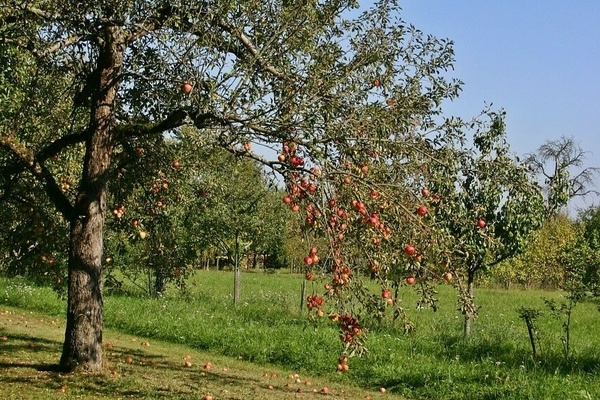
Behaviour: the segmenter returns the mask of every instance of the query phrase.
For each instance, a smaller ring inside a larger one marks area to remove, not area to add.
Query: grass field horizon
[[[562,357],[561,322],[544,309],[544,298],[561,300],[561,292],[477,289],[475,301],[481,306],[472,339],[466,340],[462,338],[462,316],[457,309],[456,292],[450,285],[439,285],[440,311],[414,309],[417,296],[413,288],[401,287],[400,297],[417,329],[415,334],[403,335],[402,328],[388,317],[379,325],[372,325],[367,344],[367,357],[351,359],[349,372],[340,375],[335,369],[341,346],[336,328],[327,318],[310,323],[304,310],[299,310],[301,275],[290,274],[245,273],[242,278],[242,302],[233,308],[231,294],[234,276],[229,272],[197,271],[188,281],[187,295],[172,291],[162,298],[109,294],[105,297],[105,327],[120,332],[187,346],[216,355],[248,361],[260,367],[281,366],[302,374],[312,374],[342,385],[350,383],[366,390],[375,391],[380,387],[409,399],[550,399],[554,398],[591,399],[600,396],[600,339],[597,335],[600,320],[596,304],[580,303],[574,310],[571,331],[572,356],[567,360]],[[61,316],[64,312],[64,301],[48,288],[35,287],[23,280],[0,278],[0,304]],[[525,324],[518,316],[518,307],[534,307],[545,311],[538,321],[540,335],[541,355],[533,360]],[[321,291],[321,285],[307,287],[307,294]]]

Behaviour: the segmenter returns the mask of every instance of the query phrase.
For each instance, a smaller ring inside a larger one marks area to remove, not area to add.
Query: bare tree
[[[538,148],[537,152],[528,156],[527,161],[535,172],[542,178],[545,191],[545,201],[546,211],[548,216],[554,215],[572,199],[576,197],[582,197],[592,194],[598,194],[598,190],[592,189],[596,176],[600,171],[599,167],[589,167],[583,168],[588,152],[584,151],[579,144],[575,142],[574,138],[562,136],[560,139],[548,140]]]

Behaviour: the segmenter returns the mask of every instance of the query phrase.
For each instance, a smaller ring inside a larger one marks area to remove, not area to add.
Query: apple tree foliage
[[[67,245],[64,239],[68,233],[68,225],[45,193],[48,189],[59,197],[73,192],[73,185],[80,170],[77,158],[81,153],[81,148],[75,147],[67,150],[59,160],[50,148],[38,156],[45,164],[35,166],[35,173],[26,171],[24,161],[17,155],[29,151],[25,145],[40,148],[58,138],[61,128],[77,118],[70,118],[69,106],[66,101],[47,102],[55,93],[67,90],[69,82],[60,71],[47,71],[44,66],[38,69],[34,58],[24,50],[3,45],[0,54],[0,124],[3,133],[0,137],[0,186],[0,198],[3,216],[0,220],[0,246],[2,250],[2,265],[6,273],[13,275],[23,275],[47,284],[55,285],[60,290],[66,281]],[[11,130],[20,130],[22,143],[12,141],[14,135]]]
[[[566,269],[566,275],[565,279],[566,283],[572,286],[566,288],[581,298],[593,298],[597,301],[600,300],[600,208],[596,207],[592,207],[580,214],[579,223],[583,232],[576,244],[570,251],[565,252],[563,261]]]
[[[441,199],[436,202],[435,213],[436,224],[452,238],[452,244],[448,246],[447,263],[450,269],[456,273],[461,310],[465,316],[464,332],[466,336],[470,335],[477,309],[473,298],[476,275],[496,266],[503,261],[523,251],[531,234],[540,227],[544,219],[544,210],[541,188],[532,178],[532,172],[528,165],[519,161],[510,152],[505,133],[504,112],[484,111],[484,117],[473,122],[472,147],[459,150],[451,163],[440,164],[442,169],[433,175],[428,187]]]
[[[3,85],[0,127],[1,168],[10,171],[10,182],[18,182],[32,204],[54,207],[62,217],[61,226],[69,232],[67,241],[59,245],[68,268],[67,322],[61,365],[66,369],[100,370],[102,366],[102,284],[105,219],[114,224],[128,223],[130,204],[124,204],[127,191],[119,191],[119,175],[128,174],[127,163],[139,157],[154,157],[165,165],[131,179],[129,188],[145,193],[151,180],[160,185],[179,167],[165,154],[165,138],[176,138],[185,146],[219,146],[236,156],[253,159],[284,178],[287,193],[283,201],[302,216],[305,236],[325,245],[318,248],[307,242],[305,257],[307,278],[322,280],[325,293],[311,293],[308,305],[319,316],[327,304],[338,327],[344,351],[350,354],[360,349],[366,331],[360,314],[384,314],[390,308],[410,326],[396,300],[384,291],[412,277],[423,297],[422,305],[435,306],[434,290],[427,282],[451,265],[464,265],[469,277],[517,249],[534,219],[524,212],[525,194],[533,211],[538,200],[522,169],[506,155],[499,118],[493,118],[491,129],[477,133],[475,153],[460,149],[464,141],[463,122],[442,117],[441,103],[458,95],[460,82],[446,78],[455,61],[451,42],[426,35],[400,18],[401,11],[395,1],[378,1],[370,9],[357,10],[357,1],[341,0],[298,2],[229,1],[167,2],[113,1],[63,2],[23,2],[3,1],[0,16],[0,48],[5,68],[0,73]],[[153,246],[171,250],[178,239],[167,235],[173,230],[159,218],[146,221]],[[360,283],[367,272],[381,284],[383,296],[370,294]],[[168,205],[157,205],[163,190],[148,195],[156,207],[155,216],[170,213]],[[5,179],[2,199],[17,204]],[[487,221],[486,229],[473,229],[479,215]],[[421,190],[428,184],[438,197],[431,198]],[[414,212],[427,202],[433,213]],[[269,151],[260,152],[245,147],[246,142]],[[10,230],[18,225],[17,217],[11,220]],[[471,303],[466,301],[468,315],[473,315]]]

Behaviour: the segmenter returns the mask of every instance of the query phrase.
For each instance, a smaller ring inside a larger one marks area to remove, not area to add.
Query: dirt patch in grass
[[[104,343],[106,366],[101,374],[65,374],[57,371],[56,364],[60,356],[64,330],[64,320],[13,308],[0,308],[0,398],[5,399],[130,399],[201,399],[209,395],[214,399],[353,399],[400,398],[386,393],[368,392],[359,388],[329,382],[278,368],[264,368],[245,361],[212,355],[183,346],[153,341],[108,330],[104,331]]]

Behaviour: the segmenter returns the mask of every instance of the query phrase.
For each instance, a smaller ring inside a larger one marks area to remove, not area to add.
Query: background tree
[[[504,261],[491,271],[491,278],[502,281],[506,288],[511,284],[518,284],[527,289],[534,287],[549,289],[555,289],[561,287],[564,283],[565,275],[564,256],[573,251],[582,233],[580,226],[571,220],[568,216],[559,213],[552,217],[545,220],[542,227],[537,231],[533,233],[531,239],[522,253]]]
[[[195,215],[187,218],[193,225],[193,236],[207,240],[232,262],[234,269],[234,304],[238,304],[241,294],[241,263],[243,256],[249,254],[252,248],[259,249],[269,236],[269,231],[278,220],[270,220],[285,210],[280,206],[278,210],[273,203],[261,169],[255,161],[242,159],[223,151],[215,151],[204,161],[205,165],[200,167],[201,174],[194,177],[190,184],[200,195],[191,207]]]
[[[442,165],[442,170],[432,174],[428,183],[431,190],[436,195],[435,212],[436,223],[452,237],[453,243],[447,256],[452,269],[459,273],[457,282],[462,311],[465,315],[464,334],[469,337],[477,310],[473,300],[476,275],[493,267],[523,250],[529,235],[539,227],[542,221],[542,200],[540,188],[532,179],[528,166],[517,161],[510,151],[505,132],[504,113],[487,111],[488,121],[476,122],[472,148],[461,151],[452,163]],[[462,282],[461,276],[466,277],[466,282]]]
[[[559,212],[573,198],[586,196],[590,194],[598,194],[598,191],[591,188],[600,169],[596,167],[589,167],[583,168],[586,156],[586,152],[570,137],[563,137],[559,139],[546,141],[534,154],[529,155],[527,161],[536,173],[542,178],[545,191],[545,206],[547,215],[552,216]]]
[[[120,272],[131,278],[141,271],[147,278],[148,283],[147,288],[150,294],[158,295],[164,293],[169,281],[175,281],[181,286],[188,271],[197,261],[197,255],[188,238],[191,234],[185,220],[192,211],[188,208],[195,199],[189,183],[195,161],[193,157],[186,157],[196,146],[185,146],[183,141],[157,136],[155,143],[137,146],[130,154],[121,156],[120,167],[115,169],[116,176],[110,182],[109,205],[112,217],[108,219],[106,240],[107,246],[105,257],[112,259],[111,268],[119,267]],[[181,159],[186,159],[186,163],[181,163]]]
[[[594,297],[597,301],[600,296],[600,208],[596,207],[592,207],[580,214],[579,223],[583,230],[575,247],[572,251],[567,252],[564,256],[566,266],[571,278],[577,278],[577,283],[575,287],[581,289],[580,296],[587,297]]]

